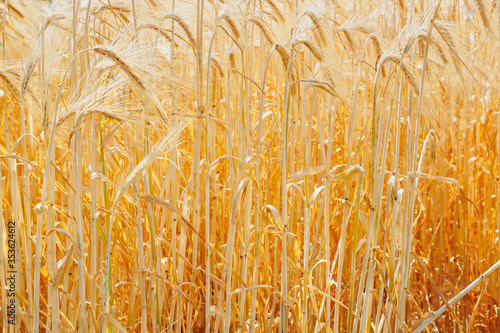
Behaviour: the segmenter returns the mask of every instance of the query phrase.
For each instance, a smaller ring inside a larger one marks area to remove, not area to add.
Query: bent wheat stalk
[[[500,261],[498,261],[464,289],[454,297],[446,304],[434,312],[428,312],[424,317],[420,319],[421,323],[414,329],[410,331],[413,333],[418,333],[424,330],[428,326],[432,323],[448,309],[448,305],[452,306],[464,297],[477,286],[482,282],[488,279],[491,274],[500,267]]]

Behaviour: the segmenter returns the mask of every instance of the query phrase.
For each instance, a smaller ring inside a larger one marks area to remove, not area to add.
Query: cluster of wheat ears
[[[497,0],[388,1],[352,0],[71,0],[27,1],[1,0],[0,119],[0,239],[1,326],[4,332],[202,332],[492,332],[499,329],[499,206],[500,5]],[[8,316],[11,302],[15,305],[14,317]]]

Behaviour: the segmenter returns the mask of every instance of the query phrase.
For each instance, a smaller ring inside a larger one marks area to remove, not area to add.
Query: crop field
[[[2,0],[0,4],[0,242],[0,327],[3,332],[350,332],[396,333],[405,332],[500,332],[500,215],[500,4],[498,0],[40,0]]]

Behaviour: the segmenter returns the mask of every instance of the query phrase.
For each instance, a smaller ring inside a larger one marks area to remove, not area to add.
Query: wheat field
[[[499,174],[500,156],[500,5],[498,0],[456,1],[316,0],[2,0],[1,7],[0,118],[0,235],[3,245],[0,257],[1,325],[3,332],[450,332],[498,332],[500,328]]]

